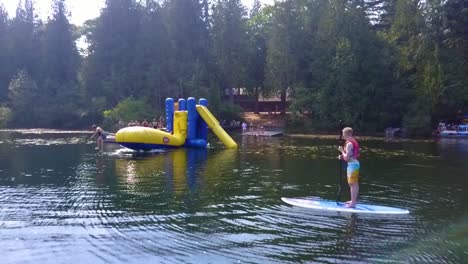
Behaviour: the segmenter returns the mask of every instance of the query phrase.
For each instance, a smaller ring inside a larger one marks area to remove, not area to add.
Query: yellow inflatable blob
[[[146,144],[157,145],[180,146],[184,144],[185,138],[180,135],[174,135],[161,130],[146,127],[136,126],[127,127],[120,130],[116,133],[115,140],[118,144],[133,143]]]

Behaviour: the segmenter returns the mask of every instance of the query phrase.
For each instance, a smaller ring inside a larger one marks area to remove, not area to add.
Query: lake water
[[[91,134],[71,131],[32,130],[0,131],[0,243],[1,263],[258,263],[292,263],[296,262],[327,263],[463,263],[468,257],[468,140],[387,141],[380,139],[362,139],[360,201],[408,209],[412,213],[402,216],[392,216],[327,213],[285,205],[279,198],[313,196],[332,200],[336,199],[338,167],[336,139],[262,138],[235,136],[241,147],[238,151],[224,150],[214,139],[209,150],[176,149],[141,155],[122,150],[117,145],[106,145],[104,152],[98,153],[87,139]],[[342,199],[348,199],[347,189]]]

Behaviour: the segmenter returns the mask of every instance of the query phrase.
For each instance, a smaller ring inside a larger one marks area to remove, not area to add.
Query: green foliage
[[[317,27],[310,28],[308,32],[310,42],[315,48],[308,51],[309,64],[304,87],[295,91],[293,95],[295,99],[292,105],[294,109],[311,112],[314,123],[320,126],[328,123],[328,127],[334,127],[340,119],[358,129],[373,130],[369,125],[379,123],[381,119],[379,113],[383,110],[381,105],[374,102],[385,99],[382,88],[391,85],[390,77],[384,75],[390,70],[382,58],[383,44],[374,33],[364,11],[359,7],[353,4],[347,6],[343,3],[334,1],[327,5],[317,6],[321,13],[308,23],[318,23]]]
[[[107,0],[100,17],[96,21],[90,25],[89,52],[83,74],[85,87],[88,98],[106,97],[107,101],[109,107],[118,103],[123,99],[133,95],[137,89],[134,82],[131,79],[133,57],[135,49],[139,25],[139,13],[135,1],[123,0]]]
[[[9,16],[0,3],[0,103],[11,109],[9,126],[75,127],[103,121],[110,122],[133,119],[151,118],[163,111],[165,97],[205,97],[219,119],[240,119],[241,108],[226,103],[225,88],[243,88],[257,100],[260,96],[279,95],[285,108],[288,94],[290,111],[297,113],[289,121],[289,126],[301,130],[334,131],[339,119],[361,131],[380,131],[389,126],[397,127],[404,126],[410,134],[426,134],[437,121],[468,110],[468,42],[465,35],[468,25],[466,0],[439,1],[389,0],[380,1],[322,0],[313,1],[295,0],[276,1],[272,6],[263,6],[256,0],[249,13],[239,0],[170,0],[162,1],[106,0],[100,16],[79,27],[69,24],[65,0],[53,0],[51,16],[47,21],[38,20],[33,0],[21,0],[15,16]],[[89,46],[80,56],[74,42],[81,35],[86,37]]]
[[[151,120],[156,116],[154,112],[149,111],[149,107],[144,101],[131,98],[128,98],[118,103],[113,109],[104,111],[103,115],[106,119],[106,122],[115,123],[121,121],[128,122],[132,120],[138,120],[140,121],[144,119]]]
[[[43,102],[42,103],[44,108],[41,112],[41,122],[42,126],[51,127],[62,127],[69,128],[76,127],[76,124],[81,114],[78,107],[80,98],[80,93],[77,75],[80,59],[75,42],[73,32],[73,28],[70,24],[67,17],[68,12],[65,5],[65,0],[54,0],[53,5],[53,15],[45,26],[42,40],[43,50],[42,75],[40,79],[39,85],[42,91]]]
[[[10,21],[9,30],[9,52],[11,56],[10,65],[10,79],[20,70],[26,70],[33,79],[38,80],[41,73],[41,55],[39,51],[41,50],[40,31],[41,22],[37,18],[36,11],[33,0],[24,0],[23,2],[19,1],[15,17]]]
[[[304,46],[303,29],[301,18],[301,13],[303,6],[299,1],[285,1],[283,2],[278,2],[274,7],[272,16],[271,29],[269,32],[269,38],[267,43],[267,47],[265,79],[266,85],[272,88],[271,95],[279,91],[282,103],[281,112],[285,113],[287,91],[292,89],[296,86],[301,84],[302,78],[302,54]]]
[[[170,49],[168,54],[166,54],[168,63],[163,67],[167,67],[169,71],[168,76],[169,77],[168,88],[171,92],[171,97],[181,97],[196,96],[196,93],[200,93],[200,89],[205,90],[209,89],[210,85],[209,75],[213,73],[211,68],[211,60],[209,52],[211,46],[209,34],[210,21],[207,20],[207,3],[204,4],[197,0],[172,0],[170,1],[165,1],[162,7],[165,29],[168,35],[167,37],[170,42]],[[214,79],[214,75],[210,76]]]
[[[169,60],[167,56],[171,50],[170,43],[168,39],[168,34],[164,26],[164,22],[162,18],[160,5],[149,0],[146,10],[141,11],[141,17],[135,53],[133,59],[133,67],[128,70],[132,70],[132,79],[133,83],[138,90],[133,93],[138,92],[138,97],[142,97],[151,98],[148,104],[156,109],[162,109],[165,98],[172,95],[168,88],[170,87],[170,71],[168,67]]]
[[[9,61],[10,55],[9,57],[8,46],[9,42],[8,37],[8,15],[2,4],[0,4],[0,100],[3,101],[7,99],[8,91],[8,87],[10,71],[11,69]]]
[[[44,58],[42,66],[44,68],[42,72],[47,78],[55,81],[61,84],[72,83],[77,84],[77,72],[80,61],[80,59],[73,34],[73,29],[68,20],[67,15],[67,11],[65,5],[65,0],[54,0],[52,17],[45,26],[43,41]]]
[[[312,123],[313,122],[311,119],[304,115],[296,112],[291,115],[289,115],[286,121],[287,124],[286,127],[288,129],[288,133],[299,133],[312,132],[317,126],[314,127]]]
[[[235,104],[227,103],[225,103],[214,107],[214,111],[213,111],[216,117],[220,122],[223,120],[230,121],[234,120],[239,121],[243,119],[242,116],[243,108]]]
[[[8,123],[9,123],[11,119],[12,113],[11,109],[7,107],[1,106],[0,109],[0,128],[2,128],[6,127]]]
[[[413,109],[415,110],[410,113],[412,114],[405,115],[404,119],[403,120],[403,125],[406,130],[407,130],[408,134],[415,136],[426,136],[430,135],[432,131],[431,126],[431,117],[428,113],[427,111],[422,111],[418,109]]]
[[[211,32],[213,41],[213,52],[219,74],[218,78],[221,90],[227,89],[231,92],[233,87],[241,87],[245,84],[247,67],[247,51],[248,45],[247,25],[245,17],[246,13],[245,9],[239,0],[226,0],[218,1],[213,7],[213,27]]]
[[[443,17],[444,24],[441,29],[446,29],[444,30],[445,38],[445,42],[448,47],[452,48],[457,51],[458,55],[462,57],[465,63],[465,74],[467,74],[468,70],[466,66],[468,62],[468,39],[467,35],[468,21],[468,5],[466,0],[447,0],[444,5],[441,6]]]
[[[36,105],[36,103],[40,97],[40,92],[36,83],[29,75],[25,70],[23,70],[18,72],[16,76],[12,79],[9,85],[9,92],[10,104],[12,111],[12,117],[18,125],[23,126],[27,126],[31,123],[35,123],[39,115],[39,111],[32,111],[31,106]]]

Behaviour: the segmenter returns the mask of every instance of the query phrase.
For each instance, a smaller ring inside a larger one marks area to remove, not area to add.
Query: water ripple
[[[102,153],[95,153],[90,145],[71,132],[68,136],[52,131],[19,132],[0,146],[2,169],[0,173],[0,247],[3,254],[2,263],[58,263],[73,262],[96,263],[307,263],[426,263],[461,263],[466,258],[468,217],[462,214],[467,211],[466,180],[462,177],[466,164],[454,155],[449,159],[432,149],[428,142],[413,143],[407,148],[404,142],[366,142],[363,152],[366,156],[362,163],[361,202],[408,208],[412,214],[404,216],[371,216],[317,211],[289,206],[279,199],[284,196],[293,197],[316,196],[335,200],[337,168],[335,141],[327,140],[277,139],[245,140],[243,149],[236,152],[225,152],[216,148],[198,152],[167,150],[143,155],[125,150],[110,149]],[[346,187],[342,199],[349,195]]]

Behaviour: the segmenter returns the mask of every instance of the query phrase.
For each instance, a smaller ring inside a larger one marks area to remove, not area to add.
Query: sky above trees
[[[67,0],[68,9],[71,13],[70,22],[76,25],[82,25],[86,20],[91,19],[96,17],[100,15],[100,11],[104,6],[104,0]],[[44,19],[50,16],[52,3],[52,0],[36,0],[36,5],[42,19]],[[0,3],[3,4],[10,15],[14,15],[19,0],[0,0]],[[243,4],[250,9],[254,1],[255,0],[242,0]],[[259,0],[263,4],[273,4],[274,0]]]

